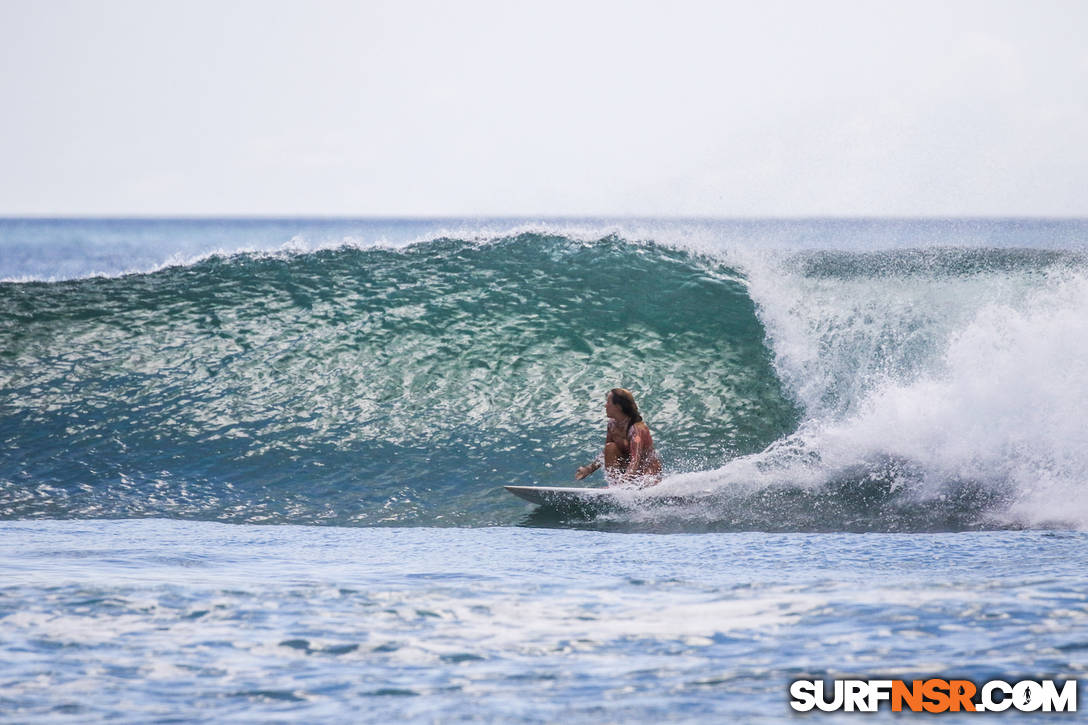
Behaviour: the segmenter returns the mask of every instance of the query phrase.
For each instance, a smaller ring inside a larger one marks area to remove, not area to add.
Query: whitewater
[[[1080,220],[236,219],[9,219],[0,221],[0,645],[0,720],[311,720],[317,718],[518,721],[783,719],[791,679],[859,675],[1084,678],[1088,624],[1084,566],[1088,471],[1088,222]],[[603,443],[605,393],[617,385],[634,391],[664,461],[667,477],[638,505],[585,516],[534,508],[503,492],[502,485],[564,485]]]

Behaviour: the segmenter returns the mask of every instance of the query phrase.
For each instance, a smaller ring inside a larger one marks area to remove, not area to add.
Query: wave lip
[[[523,236],[562,237],[586,243],[613,236],[629,240],[653,240],[659,246],[715,255],[744,250],[799,250],[841,252],[913,252],[936,246],[965,250],[1023,249],[1085,251],[1088,240],[1088,219],[820,219],[494,218],[449,219],[347,218],[16,219],[0,218],[0,283],[71,280],[149,273],[171,266],[193,264],[209,257],[278,252],[291,249],[308,252],[348,247],[400,248],[442,239],[482,242]]]

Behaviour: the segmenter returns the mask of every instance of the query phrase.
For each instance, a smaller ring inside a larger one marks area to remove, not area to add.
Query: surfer
[[[632,393],[624,388],[613,388],[606,397],[605,413],[609,419],[603,453],[591,463],[578,468],[574,479],[582,480],[604,465],[607,485],[635,484],[641,486],[654,485],[660,481],[662,467],[660,459],[654,447],[650,430],[640,414]]]

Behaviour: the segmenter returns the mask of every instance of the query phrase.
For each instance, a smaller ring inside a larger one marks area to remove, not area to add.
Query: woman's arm
[[[595,460],[589,464],[579,467],[576,472],[575,476],[575,480],[582,480],[594,472],[600,467],[600,463],[596,460]]]

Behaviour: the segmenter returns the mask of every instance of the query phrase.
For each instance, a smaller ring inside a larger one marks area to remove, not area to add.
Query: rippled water
[[[6,719],[39,721],[270,720],[573,721],[776,721],[789,716],[787,689],[792,678],[884,675],[904,678],[954,674],[978,681],[1013,675],[1088,678],[1088,579],[1083,566],[1087,534],[1058,532],[976,532],[945,534],[758,534],[653,535],[514,528],[455,529],[253,526],[159,520],[2,522],[0,537],[0,706]]]
[[[492,220],[0,220],[0,722],[359,721],[777,722],[789,717],[788,684],[797,677],[1088,678],[1088,496],[1088,222],[1081,220],[528,221]],[[601,448],[603,393],[617,384],[634,389],[667,468],[664,481],[620,506],[583,516],[532,507],[503,491],[502,484],[562,484]]]

